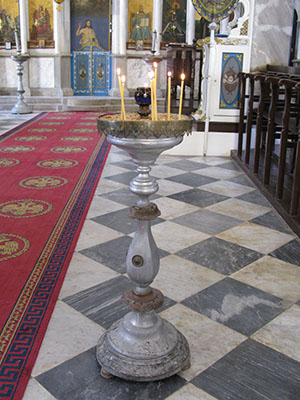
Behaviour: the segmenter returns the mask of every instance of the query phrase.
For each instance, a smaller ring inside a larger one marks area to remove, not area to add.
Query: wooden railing
[[[254,74],[246,73],[240,73],[240,111],[238,149],[235,155],[240,165],[258,185],[281,214],[295,231],[300,235],[300,209],[299,205],[300,187],[300,75],[291,74],[278,71],[267,71]],[[251,143],[255,138],[254,145],[251,149]]]

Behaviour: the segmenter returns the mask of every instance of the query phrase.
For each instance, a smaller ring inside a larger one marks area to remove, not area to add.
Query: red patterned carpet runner
[[[36,358],[68,266],[109,150],[108,142],[98,136],[96,119],[99,113],[91,112],[62,112],[60,113],[44,113],[12,130],[0,137],[0,331],[0,399],[21,399]]]

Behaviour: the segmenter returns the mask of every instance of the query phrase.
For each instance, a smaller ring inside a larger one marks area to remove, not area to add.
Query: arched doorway
[[[107,95],[111,85],[110,21],[111,13],[110,0],[91,0],[87,1],[77,0],[71,0],[71,37],[72,61],[72,84],[75,95]]]

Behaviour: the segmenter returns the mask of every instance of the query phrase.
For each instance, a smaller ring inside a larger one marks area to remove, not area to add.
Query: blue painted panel
[[[107,95],[110,87],[110,58],[109,53],[102,53],[98,52],[93,54],[93,63],[92,67],[93,71],[93,88],[94,94]]]
[[[243,53],[222,53],[222,69],[221,80],[220,101],[219,108],[226,109],[238,109],[239,105],[239,92],[240,94],[239,85],[239,72],[241,72],[243,67]]]
[[[74,52],[73,69],[73,84],[74,94],[87,95],[91,95],[91,70],[90,53],[84,52]]]

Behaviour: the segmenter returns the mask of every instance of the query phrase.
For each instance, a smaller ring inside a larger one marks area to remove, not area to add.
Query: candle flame
[[[172,76],[172,72],[170,71],[167,73],[168,77],[171,77]]]
[[[148,88],[148,83],[145,83],[144,86],[146,88]]]
[[[126,79],[125,75],[122,75],[121,78],[121,82],[124,83],[125,83]]]
[[[185,79],[185,74],[183,72],[181,75],[181,80],[184,81]]]
[[[120,76],[121,72],[121,69],[119,68],[118,67],[116,71],[118,76]]]
[[[157,62],[153,62],[153,67],[156,69],[158,66]]]

